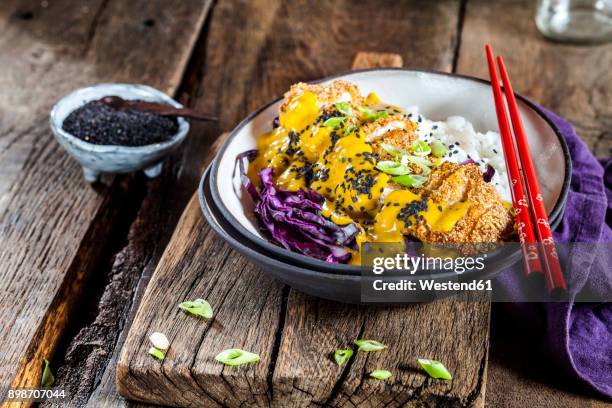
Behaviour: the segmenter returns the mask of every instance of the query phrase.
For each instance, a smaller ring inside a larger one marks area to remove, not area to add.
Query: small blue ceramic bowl
[[[101,173],[126,173],[144,170],[145,175],[151,178],[156,177],[161,173],[164,158],[184,141],[189,131],[189,122],[183,118],[178,118],[179,130],[171,139],[165,142],[141,146],[100,145],[86,142],[68,133],[62,129],[63,120],[73,111],[88,102],[110,95],[118,96],[128,100],[140,100],[164,103],[179,108],[183,106],[164,93],[148,86],[131,84],[104,83],[79,89],[67,95],[57,102],[50,113],[50,126],[57,141],[65,148],[67,152],[81,164],[85,179],[91,183],[97,181]]]

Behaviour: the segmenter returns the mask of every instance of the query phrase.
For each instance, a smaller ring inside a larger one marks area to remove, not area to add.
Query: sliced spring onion
[[[439,140],[434,140],[430,145],[432,154],[436,157],[440,158],[441,157],[445,155],[447,151],[447,149],[443,143]]]
[[[452,380],[452,376],[445,366],[440,362],[435,360],[425,359],[418,359],[419,364],[428,375],[433,378],[440,379],[448,380]]]
[[[336,128],[340,126],[346,118],[344,117],[332,117],[328,119],[323,123],[324,126],[329,127]]]
[[[41,388],[48,388],[52,386],[55,380],[54,375],[53,375],[49,366],[49,362],[47,359],[43,359],[43,362],[44,366],[40,384]]]
[[[412,143],[411,148],[411,150],[414,155],[419,156],[426,156],[431,153],[431,149],[429,145],[425,142],[421,140],[416,140]]]
[[[351,349],[339,349],[334,352],[334,360],[338,366],[343,364],[350,359],[353,354],[353,350]]]
[[[377,379],[384,380],[390,378],[392,375],[392,373],[386,370],[373,370],[369,375],[369,376]]]
[[[236,366],[251,363],[255,363],[260,361],[260,355],[239,349],[226,349],[218,354],[215,358],[217,361],[230,366]]]
[[[348,136],[350,134],[354,131],[358,129],[357,126],[351,124],[347,126],[343,133],[344,136]]]
[[[178,307],[185,312],[198,317],[202,317],[208,319],[213,318],[213,310],[209,303],[205,300],[201,299],[196,299],[193,301],[186,301],[179,304]]]
[[[376,111],[370,108],[366,107],[358,107],[358,109],[364,119],[368,121],[375,121],[381,118],[385,118],[389,116],[387,111]]]
[[[381,143],[381,148],[390,155],[397,158],[401,157],[401,156],[406,154],[406,152],[392,145],[385,143]]]
[[[353,113],[349,103],[347,102],[337,102],[335,105],[336,109],[341,113],[346,116],[351,117],[353,116]]]
[[[169,347],[169,343],[168,339],[165,334],[158,332],[153,332],[149,337],[149,339],[154,347],[160,350],[167,350]]]
[[[155,347],[151,347],[148,352],[150,355],[159,360],[163,360],[165,357],[165,355],[163,351]]]
[[[392,182],[393,181],[403,186],[416,188],[420,187],[427,181],[427,177],[422,176],[414,174],[408,174],[404,175],[397,176],[392,178]]]
[[[359,352],[360,351],[373,352],[382,350],[386,348],[387,346],[377,341],[373,340],[363,339],[359,339],[354,342],[358,347]]]
[[[423,157],[416,156],[410,155],[406,155],[402,157],[402,161],[405,157],[408,162],[417,165],[422,171],[424,176],[430,173],[430,167],[432,164],[429,160]]]
[[[388,174],[395,175],[402,175],[410,173],[411,169],[405,165],[394,161],[379,161],[376,165],[377,169]]]

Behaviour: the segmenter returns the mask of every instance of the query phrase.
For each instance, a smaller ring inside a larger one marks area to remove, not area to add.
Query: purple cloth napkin
[[[580,255],[581,266],[586,261],[586,267],[572,268],[571,276],[565,276],[570,290],[570,302],[532,303],[509,303],[504,305],[511,315],[523,320],[527,319],[530,329],[540,330],[544,350],[548,351],[549,357],[570,376],[578,379],[600,393],[612,398],[612,303],[580,303],[572,301],[584,291],[589,291],[600,299],[609,299],[612,295],[612,253],[605,249],[597,251],[583,251]],[[578,136],[570,123],[552,112],[544,109],[545,114],[558,126],[568,145],[573,164],[570,189],[563,218],[554,235],[556,242],[612,243],[612,159],[597,160]],[[496,281],[509,298],[513,298],[512,294],[520,292],[524,284],[522,273],[514,268],[501,272]]]

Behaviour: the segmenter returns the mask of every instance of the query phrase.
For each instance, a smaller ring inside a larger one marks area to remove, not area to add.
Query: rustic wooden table
[[[578,47],[549,43],[539,36],[533,24],[533,2],[510,0],[332,2],[284,1],[108,0],[74,1],[4,0],[0,5],[0,280],[0,393],[8,386],[38,385],[42,358],[50,358],[57,385],[67,389],[71,406],[134,406],[118,395],[115,382],[119,357],[145,289],[192,195],[218,135],[233,126],[250,111],[286,90],[290,84],[348,70],[358,49],[401,54],[405,66],[487,77],[482,44],[488,40],[505,57],[517,90],[570,119],[596,155],[610,156],[612,145],[612,45]],[[566,380],[535,371],[530,363],[533,357],[498,307],[446,303],[421,306],[406,319],[400,310],[356,308],[310,298],[269,279],[221,243],[203,223],[198,212],[187,210],[179,223],[202,227],[185,236],[202,236],[201,242],[178,248],[169,247],[156,275],[179,279],[164,264],[186,271],[241,271],[214,290],[197,278],[203,292],[218,296],[226,289],[227,299],[218,298],[221,326],[175,326],[199,344],[165,363],[161,372],[174,394],[151,388],[148,400],[196,406],[284,405],[283,395],[293,404],[366,406],[369,395],[389,405],[449,404],[498,407],[549,406],[606,406]],[[186,145],[175,154],[159,179],[147,181],[140,176],[107,178],[104,185],[91,187],[83,181],[79,166],[55,143],[48,126],[48,110],[57,99],[74,88],[103,81],[146,83],[175,96],[184,103],[219,115],[218,124],[195,124]],[[401,354],[414,357],[419,350],[439,350],[462,377],[446,388],[407,368],[397,386],[412,390],[401,397],[360,381],[369,362],[358,362],[343,372],[327,371],[312,381],[288,382],[296,372],[307,371],[309,343],[315,339],[328,347],[363,333],[374,335],[387,331],[406,343]],[[209,388],[183,372],[176,379],[168,375],[172,366],[212,373],[205,346],[218,344],[213,335],[232,336],[232,328],[247,325],[254,330],[236,333],[244,344],[266,345],[264,362],[237,375],[221,371]],[[422,339],[431,334],[419,319],[428,319],[449,333],[463,333],[457,339]],[[184,253],[200,257],[199,262],[171,255]],[[242,303],[250,292],[258,303]],[[453,326],[453,322],[466,323],[467,331]],[[243,315],[234,313],[237,304],[246,311]],[[281,358],[296,350],[295,360]]]

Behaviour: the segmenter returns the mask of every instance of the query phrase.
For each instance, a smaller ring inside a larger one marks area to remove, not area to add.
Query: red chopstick
[[[547,292],[551,297],[558,297],[565,292],[566,287],[549,223],[538,182],[515,97],[502,58],[498,57],[499,64],[514,131],[517,140],[519,156],[526,180],[529,203],[528,207],[513,140],[509,125],[504,102],[491,47],[487,44],[486,51],[488,64],[504,152],[513,197],[518,231],[521,242],[528,275],[542,271],[537,247],[532,239],[535,231],[543,253],[544,274]],[[538,269],[530,269],[533,265],[529,259],[537,260]],[[536,220],[534,227],[531,216]]]
[[[545,274],[547,291],[555,297],[562,293],[552,293],[565,291],[566,285],[556,250],[548,218],[530,151],[516,100],[502,56],[498,56],[497,60],[504,88],[518,150],[521,166],[526,180],[528,197],[533,213],[537,238],[541,245],[545,269],[550,272]]]
[[[498,78],[491,47],[487,44],[486,51],[489,68],[490,76],[504,154],[511,189],[511,193],[515,214],[517,229],[521,245],[526,276],[531,277],[538,274],[540,277],[543,271],[537,246],[524,188],[509,124],[506,114],[506,110]]]

